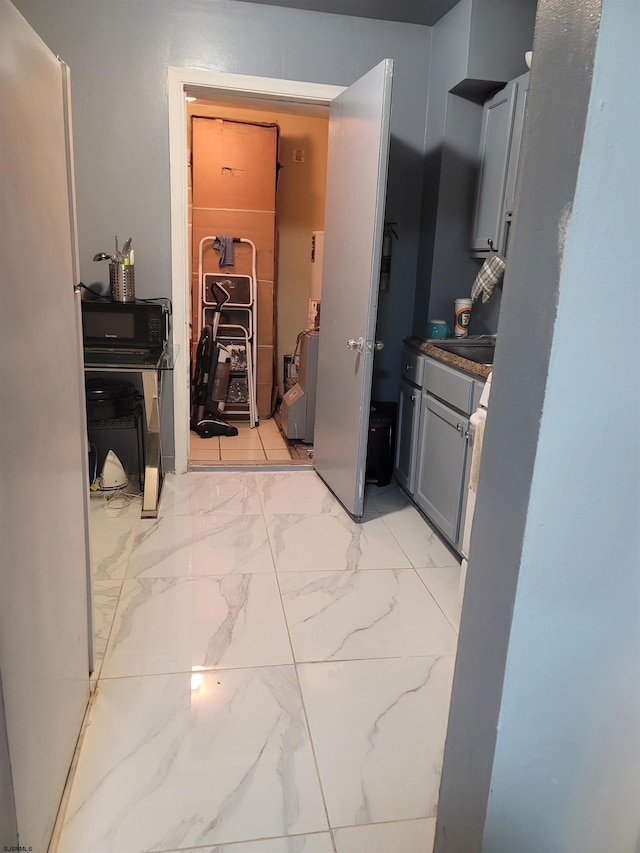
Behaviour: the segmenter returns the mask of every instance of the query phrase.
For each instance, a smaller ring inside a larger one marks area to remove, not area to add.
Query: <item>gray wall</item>
[[[599,0],[540,0],[511,264],[506,277],[494,381],[489,410],[443,768],[435,848],[438,853],[576,853],[629,853],[638,849],[640,670],[638,495],[640,476],[636,436],[639,419],[637,243],[638,225],[638,7],[634,0],[606,0],[591,92],[591,75],[599,22]],[[612,317],[626,332],[587,357],[582,344],[601,322],[604,286],[607,304],[621,307]],[[633,425],[626,436],[621,424]]]
[[[640,118],[640,8],[635,0],[604,0],[587,122],[575,196],[566,234],[549,374],[543,410],[510,637],[483,849],[497,853],[555,851],[635,853],[640,845],[640,456],[637,443],[640,414],[638,342],[640,338],[637,240],[640,233]],[[603,346],[586,370],[581,346],[586,330],[596,329],[601,317],[603,282],[621,332],[614,346]],[[628,443],[620,434],[621,423],[633,424]],[[582,3],[582,14],[595,11],[596,3]],[[588,22],[581,31],[587,38],[591,27]]]
[[[93,253],[112,247],[114,234],[134,236],[136,255],[136,293],[143,297],[170,294],[170,202],[167,87],[167,68],[173,65],[340,85],[348,85],[387,56],[396,60],[387,216],[396,221],[399,239],[394,245],[390,292],[381,299],[379,333],[387,345],[378,360],[375,396],[396,399],[401,339],[410,333],[417,260],[430,37],[430,27],[300,11],[226,0],[127,0],[15,0],[19,9],[52,50],[62,56],[71,67],[81,270],[84,282],[106,281],[107,267],[92,263]],[[169,419],[165,418],[163,433],[165,452],[172,456],[173,438]]]
[[[462,0],[432,28],[432,41],[426,135],[422,222],[422,239],[420,245],[413,332],[422,336],[427,318],[443,318],[453,329],[454,302],[457,297],[468,297],[481,262],[468,256],[478,168],[478,153],[483,100],[496,88],[526,71],[524,52],[532,47],[536,1],[532,0]],[[472,313],[470,331],[475,334],[497,332],[501,293],[498,287],[488,305],[475,305]]]

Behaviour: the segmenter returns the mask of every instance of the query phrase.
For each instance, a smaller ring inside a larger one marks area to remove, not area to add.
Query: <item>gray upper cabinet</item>
[[[520,157],[523,129],[528,97],[530,73],[528,72],[512,82],[517,86],[516,95],[516,102],[513,122],[505,194],[504,211],[507,216],[512,216],[515,205],[515,199],[516,181],[520,163]]]
[[[496,251],[506,256],[508,226],[514,209],[516,180],[528,90],[529,73],[512,81],[484,104],[479,153],[480,166],[473,229],[470,247],[471,254],[478,257],[486,256],[491,250],[489,240]]]

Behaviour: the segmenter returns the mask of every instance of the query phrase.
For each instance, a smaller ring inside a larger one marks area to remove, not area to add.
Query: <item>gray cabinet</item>
[[[515,202],[515,189],[528,89],[529,73],[512,81],[484,104],[479,153],[480,166],[470,250],[474,256],[483,257],[491,251],[490,242],[494,249],[504,255],[506,251],[509,227]]]
[[[469,427],[469,418],[439,401],[423,390],[420,417],[420,435],[418,444],[415,500],[418,505],[452,543],[457,544],[458,540],[467,454],[467,435]]]
[[[433,524],[456,549],[461,550],[461,526],[470,472],[472,441],[469,416],[476,409],[484,382],[476,377],[406,347],[402,357],[402,374],[398,415],[395,472],[396,479]]]

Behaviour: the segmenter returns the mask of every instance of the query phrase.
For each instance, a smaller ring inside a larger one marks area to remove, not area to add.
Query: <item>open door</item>
[[[73,285],[77,283],[69,92],[67,71],[8,0],[0,0],[2,43],[0,54],[0,100],[5,118],[0,123],[3,181],[0,203],[3,279],[0,300],[0,458],[2,462],[2,509],[0,513],[0,663],[6,732],[0,731],[10,758],[12,788],[1,793],[13,798],[19,845],[0,829],[4,850],[47,850],[89,697],[88,530],[88,467],[79,296]]]
[[[363,514],[366,458],[381,254],[384,220],[389,144],[393,60],[386,59],[338,96],[330,106],[322,296],[322,307],[314,445],[314,468],[349,512],[356,517]]]

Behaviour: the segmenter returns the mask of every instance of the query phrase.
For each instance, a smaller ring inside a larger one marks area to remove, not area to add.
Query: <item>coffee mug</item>
[[[443,339],[448,338],[451,334],[450,330],[446,322],[440,319],[437,319],[428,321],[426,328],[426,337],[429,339]]]

